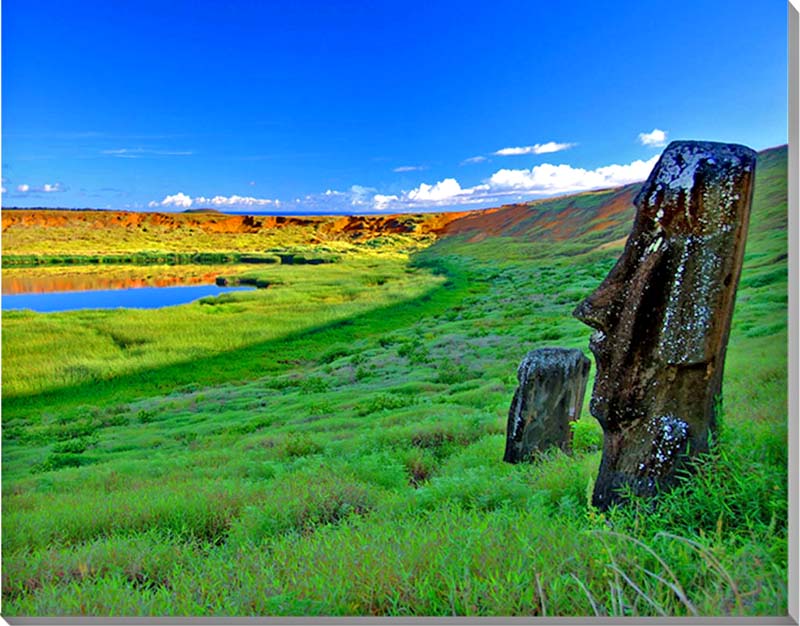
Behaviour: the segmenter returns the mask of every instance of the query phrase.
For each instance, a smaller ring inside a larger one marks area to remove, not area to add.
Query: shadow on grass
[[[280,338],[258,343],[208,357],[106,379],[95,380],[35,395],[2,398],[2,410],[5,420],[24,418],[27,422],[42,412],[60,412],[87,406],[101,406],[132,401],[139,398],[170,393],[183,386],[191,384],[204,386],[256,379],[271,374],[279,374],[301,365],[316,362],[332,344],[350,343],[371,337],[378,338],[381,334],[412,324],[423,316],[435,314],[455,305],[466,295],[476,294],[476,286],[469,284],[467,273],[454,265],[439,262],[433,270],[447,275],[447,282],[414,299],[376,309],[360,315],[303,330]]]

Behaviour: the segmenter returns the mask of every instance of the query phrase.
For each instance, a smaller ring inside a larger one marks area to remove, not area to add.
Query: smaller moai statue
[[[567,452],[571,451],[572,434],[571,423],[579,419],[590,368],[590,361],[579,349],[543,348],[528,352],[520,364],[517,374],[519,384],[516,390],[510,407],[507,426],[506,447],[503,460],[510,463],[516,463],[528,460],[538,452],[556,446]]]

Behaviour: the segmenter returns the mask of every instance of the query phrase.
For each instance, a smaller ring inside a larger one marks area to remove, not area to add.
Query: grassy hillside
[[[61,390],[85,402],[87,387],[75,392],[75,385],[88,385],[92,396],[100,391],[94,385],[122,385],[140,391],[137,377],[157,379],[160,389],[167,389],[174,379],[161,369],[171,365],[190,364],[189,379],[174,384],[216,380],[203,375],[203,359],[222,354],[235,361],[237,349],[280,339],[339,323],[376,308],[389,307],[420,297],[445,281],[421,271],[404,271],[404,257],[350,255],[338,263],[324,267],[296,266],[269,266],[254,273],[269,288],[205,298],[197,302],[167,309],[83,310],[44,315],[26,311],[10,311],[3,314],[4,409],[14,416],[16,398],[35,398],[40,393]],[[249,369],[236,372],[235,377],[249,376]],[[119,376],[133,375],[120,384]],[[243,266],[232,266],[229,271],[243,270]],[[274,358],[285,359],[278,351]]]
[[[408,258],[401,251],[373,254],[353,243],[342,264],[292,268],[283,285],[303,288],[278,316],[251,294],[234,293],[219,302],[160,311],[134,328],[127,317],[94,313],[4,316],[3,483],[3,615],[785,615],[787,606],[786,327],[786,149],[760,153],[753,213],[725,371],[722,437],[696,476],[652,507],[640,503],[602,516],[588,502],[599,459],[600,428],[586,410],[576,426],[574,455],[554,452],[529,465],[502,464],[505,425],[519,359],[532,348],[554,345],[586,349],[590,330],[571,317],[573,306],[595,288],[616,260],[633,215],[631,187],[509,207],[453,220],[434,244]],[[90,377],[5,392],[7,380],[52,379],[12,353],[21,352],[58,363],[83,356],[84,345],[103,350]],[[234,340],[193,355],[174,347],[171,358],[136,363],[134,349],[147,359],[169,351],[184,322],[207,312]],[[88,333],[66,347],[35,343],[45,325],[57,334]],[[327,315],[307,324],[293,320],[293,307],[309,306],[307,316]],[[353,298],[328,304],[343,284]],[[259,267],[264,277],[288,267]]]

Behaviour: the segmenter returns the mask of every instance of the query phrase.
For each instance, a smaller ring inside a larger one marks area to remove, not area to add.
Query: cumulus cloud
[[[527,169],[500,169],[482,183],[464,188],[455,178],[448,178],[433,184],[422,183],[414,189],[393,195],[376,194],[373,199],[373,207],[377,210],[393,209],[398,210],[417,210],[429,207],[483,204],[499,204],[511,197],[518,199],[547,196],[620,186],[646,179],[659,158],[655,156],[647,161],[638,160],[628,164],[614,164],[589,170],[564,164],[557,165],[546,163]]]
[[[219,195],[209,198],[200,196],[193,199],[196,205],[206,205],[234,207],[238,206],[247,207],[252,207],[265,206],[279,204],[277,200],[236,195],[226,196]]]
[[[532,146],[512,147],[503,148],[494,152],[494,155],[501,156],[510,156],[532,154],[544,154],[562,151],[573,147],[575,143],[560,143],[551,141],[541,144],[536,144]]]
[[[29,191],[30,189],[30,185],[26,184],[19,184],[17,187],[17,191],[22,192],[24,193]]]
[[[407,192],[406,196],[410,201],[423,202],[428,201],[435,202],[452,199],[458,196],[471,193],[471,190],[462,189],[457,180],[453,178],[447,178],[433,185],[423,183],[417,188]]]
[[[192,198],[181,192],[175,194],[166,196],[160,203],[161,206],[172,206],[184,208],[189,208],[192,204]]]
[[[459,182],[453,178],[447,178],[434,184],[423,183],[411,190],[405,191],[398,195],[386,195],[376,194],[373,199],[373,209],[382,210],[389,208],[414,210],[428,207],[445,206],[474,203],[482,200],[482,196],[490,187],[486,184],[481,184],[468,188],[462,188]]]
[[[236,195],[227,196],[217,195],[212,197],[198,196],[193,198],[182,192],[171,195],[167,195],[162,201],[152,201],[148,203],[148,207],[152,208],[163,207],[174,207],[187,209],[193,206],[205,206],[239,208],[249,208],[281,204],[278,200]]]
[[[46,193],[57,192],[62,190],[60,183],[51,184],[45,183],[42,188],[42,191]]]
[[[376,210],[383,210],[387,208],[400,199],[397,195],[390,195],[376,194],[373,198],[373,205]]]
[[[529,169],[501,169],[491,176],[488,182],[490,188],[499,191],[513,190],[548,195],[624,185],[646,179],[658,159],[656,155],[647,161],[638,160],[626,165],[611,165],[589,170],[574,167],[565,164],[555,165],[547,163],[535,166]]]
[[[656,128],[655,128],[649,133],[640,133],[638,137],[641,144],[650,147],[662,147],[666,145],[667,141],[667,132]]]
[[[296,198],[290,205],[293,210],[321,214],[361,213],[372,211],[388,212],[421,211],[464,206],[496,206],[506,202],[619,186],[645,180],[657,161],[658,155],[648,160],[637,160],[627,164],[614,164],[588,169],[562,164],[543,163],[527,169],[503,168],[473,186],[464,186],[453,176],[431,183],[422,183],[409,190],[390,189],[379,191],[373,187],[355,184],[344,190],[328,189],[323,192]],[[192,207],[238,208],[249,209],[269,206],[278,207],[282,206],[279,200],[240,195],[192,196],[179,192],[147,204],[151,209],[167,207],[186,209]]]

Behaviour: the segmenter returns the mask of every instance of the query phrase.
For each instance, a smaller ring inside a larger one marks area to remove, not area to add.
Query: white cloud
[[[559,143],[550,141],[543,144],[536,144],[532,146],[510,147],[497,150],[494,154],[498,156],[510,156],[530,154],[542,154],[558,152],[574,147],[575,143]]]
[[[396,204],[400,199],[399,195],[388,193],[384,194],[378,193],[376,188],[356,184],[343,191],[334,189],[328,189],[324,192],[307,195],[302,201],[302,210],[308,212],[318,212],[322,214],[356,213],[373,210],[382,211],[391,205]]]
[[[419,171],[426,169],[426,166],[401,166],[393,169],[393,172],[400,173],[404,172]]]
[[[535,166],[529,169],[501,169],[491,176],[488,182],[491,189],[499,191],[516,190],[523,190],[527,192],[548,195],[624,185],[646,179],[659,157],[656,156],[647,161],[638,160],[626,165],[610,165],[591,170],[576,168],[566,164],[556,165],[547,163]]]
[[[211,197],[198,196],[193,198],[181,192],[172,195],[168,195],[161,201],[150,201],[147,206],[151,208],[166,207],[176,207],[186,209],[192,206],[232,207],[248,208],[272,205],[279,206],[280,202],[277,200],[236,195],[226,196],[218,195]]]
[[[377,190],[373,188],[355,184],[350,187],[349,194],[351,201],[351,205],[356,206],[368,204]]]
[[[377,210],[383,210],[392,204],[397,202],[400,198],[396,195],[390,195],[376,194],[373,198],[374,208]]]
[[[544,154],[557,152],[561,151],[566,150],[575,146],[575,143],[558,143],[553,141],[542,144],[534,144],[534,150],[535,154]]]
[[[449,177],[434,183],[422,183],[413,189],[400,191],[392,189],[379,193],[376,188],[356,184],[342,191],[332,189],[296,198],[292,204],[294,210],[320,214],[357,213],[373,211],[423,211],[443,207],[476,206],[497,206],[506,202],[619,186],[645,180],[659,158],[655,156],[646,161],[637,160],[627,164],[613,164],[590,169],[576,167],[566,164],[543,163],[527,169],[500,168],[488,178],[472,186],[464,186],[455,178]],[[191,207],[252,208],[281,205],[279,200],[235,195],[206,197],[202,196],[192,197],[182,192],[148,203],[149,208],[170,207],[187,208]]]
[[[65,191],[65,189],[60,182],[54,183],[46,183],[41,186],[32,186],[28,184],[20,184],[15,187],[17,192],[34,194],[39,193],[49,193]]]
[[[0,187],[0,193],[7,193],[7,190],[5,186],[1,186],[3,187]]]
[[[659,157],[655,156],[647,161],[638,160],[626,165],[613,164],[589,170],[564,164],[558,165],[546,163],[527,169],[500,169],[484,182],[471,187],[463,187],[455,178],[448,178],[433,184],[422,183],[417,188],[394,195],[374,194],[372,207],[377,210],[419,210],[431,207],[483,204],[488,206],[507,202],[510,198],[518,200],[620,186],[646,179]]]
[[[462,165],[467,164],[474,164],[483,162],[487,160],[487,157],[479,155],[480,156],[476,156],[465,159],[461,162]]]
[[[119,149],[100,150],[100,154],[121,158],[138,158],[150,156],[189,156],[193,154],[193,151],[165,150],[138,148],[123,148]]]
[[[651,133],[640,133],[638,136],[639,140],[642,145],[653,147],[662,147],[666,145],[667,139],[667,132],[656,128],[655,127]]]
[[[426,202],[426,201],[435,202],[452,199],[458,196],[471,193],[471,190],[462,189],[457,180],[453,178],[447,178],[433,185],[423,183],[418,187],[410,191],[405,194],[409,200],[419,202],[419,201]]]
[[[489,190],[489,185],[481,184],[468,188],[462,188],[459,182],[453,178],[447,178],[434,184],[423,183],[411,190],[403,192],[399,195],[386,195],[376,194],[373,199],[374,209],[383,210],[389,207],[404,210],[422,209],[427,207],[446,206],[479,202],[481,197]]]
[[[194,198],[193,202],[197,205],[227,206],[229,207],[238,206],[249,207],[279,204],[277,200],[235,195],[227,196],[218,195],[211,198],[203,197],[202,196]]]
[[[525,147],[510,147],[501,149],[494,152],[495,155],[500,156],[509,156],[531,154],[535,152],[535,146],[529,146]]]
[[[166,196],[161,202],[161,206],[168,206],[173,205],[177,207],[189,208],[192,204],[192,198],[189,196],[181,192],[176,193],[178,194],[170,195]]]

